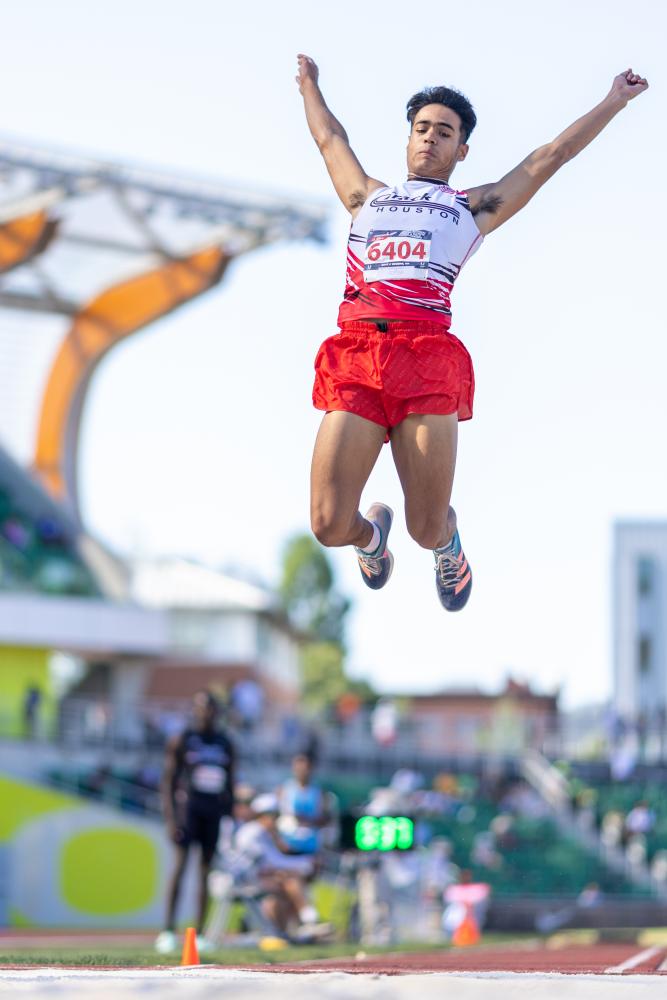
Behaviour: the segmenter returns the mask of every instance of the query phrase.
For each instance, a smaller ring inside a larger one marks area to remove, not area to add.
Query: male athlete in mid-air
[[[477,121],[473,108],[460,92],[444,87],[428,88],[410,98],[406,108],[410,129],[407,151],[408,179],[391,187],[367,175],[351,148],[344,128],[328,109],[318,85],[318,68],[311,58],[299,54],[297,80],[304,102],[307,121],[339,197],[352,216],[348,248],[346,286],[338,318],[340,332],[324,341],[317,356],[313,403],[326,412],[319,429],[313,457],[311,487],[312,532],[326,546],[354,545],[365,584],[376,590],[387,584],[394,562],[386,544],[394,513],[384,504],[374,503],[363,517],[358,510],[361,494],[385,440],[389,440],[404,494],[407,529],[419,546],[434,550],[437,592],[444,608],[454,612],[466,605],[472,586],[472,573],[461,547],[455,512],[450,504],[455,466],[458,421],[472,417],[474,379],[471,358],[462,343],[448,331],[451,323],[450,294],[459,272],[487,235],[516,214],[560,167],[587,146],[628,102],[646,90],[648,82],[630,69],[616,76],[605,99],[551,142],[539,148],[497,182],[459,192],[448,185],[453,170],[468,154],[468,139]]]

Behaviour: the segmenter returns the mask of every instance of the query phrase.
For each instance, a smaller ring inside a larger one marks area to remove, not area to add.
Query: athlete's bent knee
[[[316,538],[323,546],[330,547],[334,547],[343,546],[349,544],[350,530],[350,525],[348,521],[343,521],[339,518],[333,517],[329,517],[325,514],[321,512],[316,513],[314,512],[311,517],[311,529]]]

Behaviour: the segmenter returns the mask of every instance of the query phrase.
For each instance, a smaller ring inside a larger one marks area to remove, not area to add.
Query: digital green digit
[[[395,817],[396,831],[396,847],[404,850],[412,847],[414,840],[414,824],[412,820],[406,817]]]
[[[394,849],[396,845],[396,825],[394,817],[385,816],[380,818],[379,823],[379,849],[382,851],[389,851]]]
[[[355,826],[355,841],[356,847],[360,850],[369,851],[377,849],[380,839],[379,821],[375,817],[365,816],[359,819]]]

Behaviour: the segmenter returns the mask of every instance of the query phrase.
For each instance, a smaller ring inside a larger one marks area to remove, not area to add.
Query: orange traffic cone
[[[196,940],[196,931],[194,927],[188,927],[185,932],[184,942],[180,966],[188,966],[199,965],[200,963]]]
[[[471,905],[467,904],[465,916],[461,923],[456,929],[452,937],[452,943],[459,947],[465,947],[478,943],[481,937],[479,928]]]

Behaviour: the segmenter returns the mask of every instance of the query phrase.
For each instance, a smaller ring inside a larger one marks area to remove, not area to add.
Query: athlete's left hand
[[[629,69],[614,78],[610,92],[610,95],[621,97],[626,103],[645,91],[649,86],[647,80],[641,77]]]

